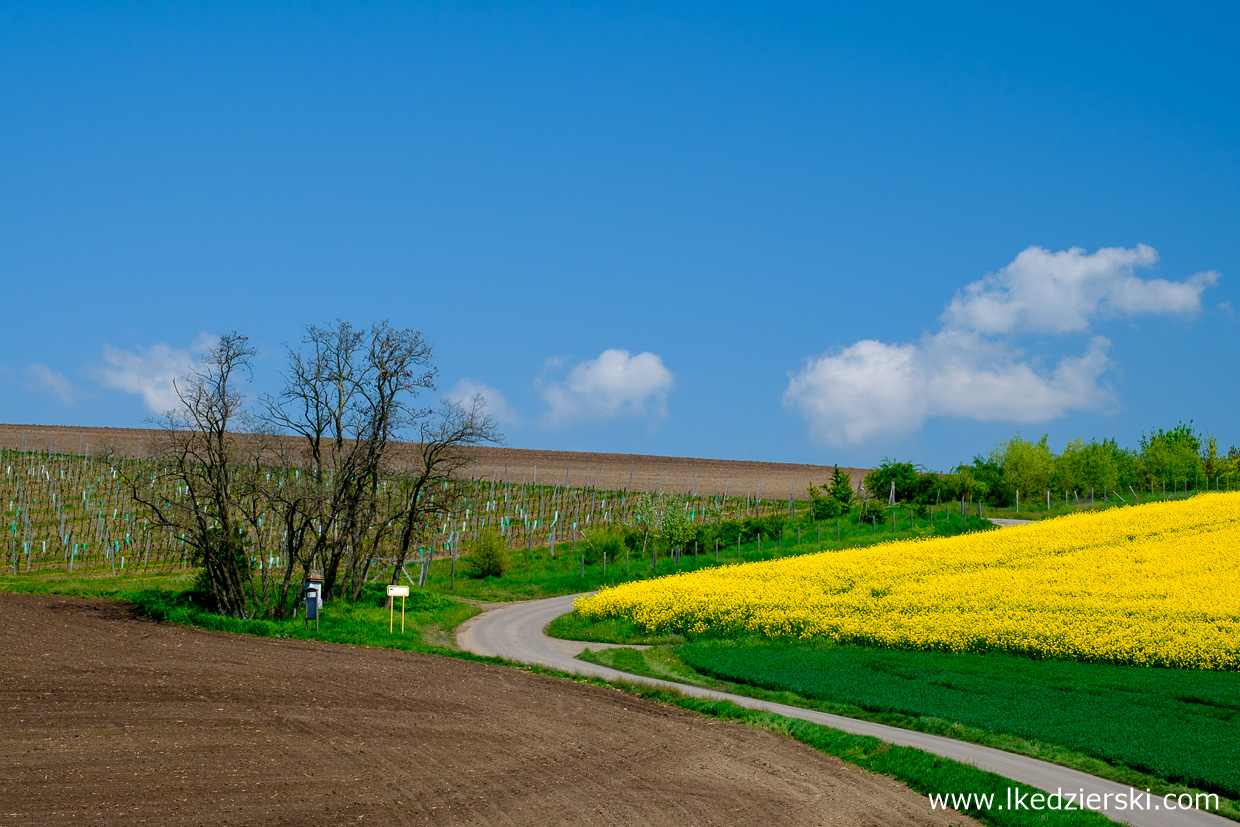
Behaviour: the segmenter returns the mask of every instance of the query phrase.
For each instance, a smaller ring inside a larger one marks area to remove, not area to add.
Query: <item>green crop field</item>
[[[1001,654],[954,654],[756,640],[691,642],[654,640],[625,624],[607,620],[591,625],[571,614],[554,621],[548,632],[564,638],[659,643],[646,650],[620,648],[581,653],[583,659],[632,673],[688,683],[964,740],[1032,756],[1157,793],[1204,790],[1219,795],[1219,814],[1240,821],[1240,808],[1235,801],[1240,782],[1233,750],[1240,731],[1240,676],[1235,673],[1129,667],[1059,661],[1041,661]]]
[[[1233,797],[1240,795],[1240,770],[1234,746],[1240,742],[1240,674],[1191,670],[1129,667],[1059,661],[1038,661],[1001,654],[973,655],[788,644],[689,644],[677,646],[675,652],[685,664],[704,674],[731,681],[859,707],[865,710],[939,719],[1062,746],[1117,764]]]

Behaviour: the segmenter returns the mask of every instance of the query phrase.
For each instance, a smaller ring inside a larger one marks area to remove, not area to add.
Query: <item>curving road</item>
[[[730,701],[740,706],[806,720],[851,733],[872,736],[896,745],[912,747],[983,769],[1048,792],[1057,790],[1129,796],[1130,787],[1043,761],[961,741],[674,682],[647,678],[575,659],[584,648],[607,648],[613,645],[556,640],[544,634],[544,629],[554,618],[571,611],[573,602],[580,594],[542,600],[514,603],[492,608],[464,623],[456,633],[458,645],[470,652],[548,667],[566,672],[669,688],[690,696]],[[1118,810],[1114,806],[1101,810],[1108,818],[1138,827],[1236,827],[1232,821],[1203,811],[1172,811],[1161,808],[1161,798],[1151,796],[1151,810]]]

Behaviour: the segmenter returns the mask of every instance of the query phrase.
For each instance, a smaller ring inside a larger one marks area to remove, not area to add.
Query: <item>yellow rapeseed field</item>
[[[1063,517],[1022,526],[954,537],[907,541],[706,570],[617,586],[577,601],[576,610],[591,618],[625,617],[649,631],[732,637],[747,634],[860,643],[896,648],[978,652],[997,650],[1047,658],[1227,670],[1240,669],[1240,493],[1227,493]]]

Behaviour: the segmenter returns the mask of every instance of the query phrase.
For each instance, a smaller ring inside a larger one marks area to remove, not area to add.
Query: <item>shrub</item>
[[[763,537],[772,540],[777,540],[782,534],[789,521],[788,515],[782,512],[776,512],[757,519],[752,521],[761,533]]]
[[[833,519],[843,516],[850,510],[850,506],[833,497],[819,497],[814,498],[812,504],[812,515],[814,520]]]
[[[833,470],[831,481],[819,488],[810,483],[808,491],[812,501],[811,511],[813,519],[834,519],[849,513],[855,500],[850,477],[836,465]]]
[[[605,552],[609,561],[614,561],[623,556],[626,545],[624,531],[612,529],[601,531],[595,531],[588,535],[585,543],[584,552],[587,564],[593,564],[599,562]]]
[[[477,578],[500,577],[509,569],[510,563],[507,550],[503,539],[493,532],[485,532],[472,542],[466,559],[470,576]]]

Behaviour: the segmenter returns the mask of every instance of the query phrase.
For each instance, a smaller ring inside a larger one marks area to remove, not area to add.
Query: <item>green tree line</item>
[[[1240,476],[1240,450],[1233,446],[1223,455],[1214,436],[1196,432],[1191,421],[1166,429],[1158,428],[1141,435],[1137,449],[1121,447],[1115,439],[1071,440],[1056,454],[1045,435],[1035,442],[1024,439],[1019,433],[995,446],[986,456],[979,455],[945,473],[931,472],[913,463],[887,459],[867,475],[859,493],[862,497],[911,504],[926,504],[960,500],[1001,507],[1040,502],[1083,504],[1101,499],[1131,501],[1145,494],[1166,495],[1205,490],[1230,489],[1233,477]]]

